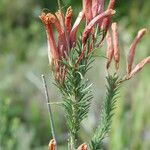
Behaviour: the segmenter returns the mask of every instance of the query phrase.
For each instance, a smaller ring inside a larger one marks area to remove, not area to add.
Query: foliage
[[[75,67],[76,61],[80,54],[81,50],[81,45],[79,41],[76,47],[72,50],[70,52],[66,57],[66,58],[62,60],[61,64],[64,65],[64,66],[67,71],[66,76],[63,83],[59,83],[59,82],[56,84],[63,96],[64,103],[63,104],[65,111],[66,120],[69,131],[71,137],[70,142],[77,141],[78,136],[78,132],[80,128],[81,122],[87,115],[90,106],[91,100],[93,96],[92,96],[90,88],[92,84],[89,84],[89,80],[85,79],[85,75],[90,68],[90,65],[93,61],[93,57],[92,59],[93,52],[89,53],[88,51],[89,49],[87,45],[86,50],[86,52],[85,52],[83,57],[77,67]],[[77,143],[73,143],[74,147]]]
[[[107,79],[106,92],[106,97],[103,103],[101,110],[101,115],[100,122],[91,141],[91,142],[90,146],[91,150],[95,150],[102,149],[102,144],[103,140],[106,136],[106,135],[110,129],[112,122],[112,117],[114,114],[114,110],[116,107],[116,101],[118,97],[118,90],[119,86],[118,82],[118,78],[115,74],[114,76],[108,75]]]
[[[6,150],[4,149],[11,150],[16,149],[18,141],[17,140],[16,136],[17,130],[20,124],[20,122],[18,118],[12,118],[11,120],[10,108],[11,110],[10,101],[9,99],[1,99],[0,102],[0,116],[1,114],[0,123],[0,146],[2,150]]]

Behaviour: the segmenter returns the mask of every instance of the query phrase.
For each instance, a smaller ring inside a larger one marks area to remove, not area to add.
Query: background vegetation
[[[53,12],[57,9],[56,0],[12,0],[1,0],[0,3],[0,145],[2,150],[40,150],[47,149],[47,144],[51,136],[49,126],[49,121],[41,79],[41,74],[45,74],[47,79],[51,101],[61,101],[58,91],[52,83],[54,81],[50,75],[48,63],[46,39],[45,32],[41,23],[38,17],[43,8],[47,8]],[[150,90],[150,67],[148,64],[143,71],[131,81],[125,84],[121,90],[121,97],[118,102],[116,112],[113,123],[113,128],[109,139],[106,139],[106,149],[115,150],[150,150]],[[149,16],[150,10],[150,0],[141,1],[143,0],[117,0],[116,5],[117,14],[114,20],[118,22],[120,26],[120,45],[121,53],[124,58],[129,48],[129,46],[138,29],[145,27],[150,31],[150,20]],[[88,76],[94,83],[93,89],[94,95],[94,100],[88,118],[83,122],[80,137],[81,141],[87,142],[96,124],[100,109],[101,101],[103,98],[105,90],[104,84],[105,70],[105,59],[101,58],[95,62],[93,69],[89,72]],[[60,106],[53,105],[52,107],[55,121],[55,127],[58,143],[62,150],[67,141],[67,134],[63,111]],[[148,32],[137,49],[136,62],[137,62],[146,56],[150,55],[150,32]],[[64,8],[66,8],[70,5],[72,5],[74,12],[74,16],[76,16],[81,8],[81,4],[80,0],[64,0]],[[125,65],[125,60],[122,60],[122,69]]]

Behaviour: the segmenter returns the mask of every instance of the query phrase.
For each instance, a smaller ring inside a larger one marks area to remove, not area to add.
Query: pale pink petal
[[[132,65],[134,60],[135,52],[137,44],[139,43],[141,39],[144,35],[146,33],[146,29],[145,28],[140,30],[135,38],[132,43],[130,47],[130,48],[127,58],[127,66],[126,71],[127,69],[127,74],[129,74],[130,73],[132,69]]]
[[[112,38],[110,32],[108,31],[106,36],[107,48],[107,55],[106,53],[107,57],[108,60],[107,61],[107,69],[108,69],[112,60],[114,54],[114,50]]]
[[[81,11],[78,16],[74,24],[70,33],[70,44],[71,46],[75,44],[74,43],[76,42],[76,36],[77,30],[81,22],[84,17],[84,11]]]
[[[120,69],[119,68],[120,57],[119,44],[119,39],[118,28],[117,23],[112,23],[112,31],[113,39],[114,53],[114,57],[116,70]]]
[[[132,77],[141,70],[146,64],[150,63],[150,56],[148,57],[143,60],[138,64],[136,66],[131,72],[129,76],[130,79]]]

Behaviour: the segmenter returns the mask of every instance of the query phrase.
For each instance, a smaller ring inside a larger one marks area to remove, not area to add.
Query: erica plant
[[[82,0],[82,9],[73,25],[72,24],[73,11],[70,6],[64,14],[64,12],[60,5],[60,2],[58,1],[59,10],[54,14],[41,12],[40,18],[45,28],[47,36],[49,64],[54,76],[55,84],[58,88],[62,96],[62,107],[64,108],[69,137],[68,142],[68,150],[76,150],[74,149],[82,150],[95,150],[102,149],[102,143],[104,138],[105,138],[111,127],[112,118],[114,114],[114,110],[116,106],[117,97],[119,96],[119,88],[122,83],[130,79],[138,72],[144,67],[144,65],[150,62],[150,56],[146,58],[134,67],[132,67],[132,63],[133,64],[136,47],[139,42],[143,36],[146,32],[146,29],[141,29],[133,41],[130,47],[126,60],[126,74],[122,77],[118,75],[119,70],[120,56],[119,44],[118,27],[117,23],[112,22],[112,18],[115,13],[114,7],[115,3],[115,0],[110,0],[106,9],[104,8],[105,2],[104,0]],[[84,78],[88,70],[92,67],[92,63],[95,59],[94,54],[96,49],[100,49],[106,40],[107,45],[106,58],[107,58],[106,67],[108,74],[106,76],[106,96],[103,102],[102,109],[101,107],[100,121],[96,128],[91,140],[89,143],[79,145],[78,137],[80,126],[83,119],[87,117],[93,95],[91,91],[91,84],[88,79]],[[53,136],[54,139],[51,140],[49,144],[49,150],[53,150],[57,149],[57,144],[55,137]],[[85,26],[83,31],[78,37],[77,34],[78,29],[80,26],[81,22],[83,22]],[[114,59],[115,68],[112,74],[109,73],[110,66]],[[57,34],[57,37],[54,36],[54,30]]]

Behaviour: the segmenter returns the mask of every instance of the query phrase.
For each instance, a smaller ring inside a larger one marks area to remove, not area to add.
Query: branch
[[[115,74],[114,76],[108,75],[108,77],[106,77],[107,81],[106,89],[107,87],[106,97],[103,104],[101,112],[101,116],[99,126],[98,126],[94,135],[90,143],[90,146],[91,150],[98,150],[102,148],[102,143],[104,138],[105,138],[111,127],[113,114],[114,114],[114,110],[116,105],[116,103],[118,96],[118,92],[119,86],[118,82],[118,78]]]
[[[54,124],[53,117],[51,109],[49,96],[46,82],[45,77],[46,76],[42,75],[43,86],[44,88],[46,100],[49,114],[50,124],[51,133],[54,140],[55,139],[56,140],[54,129]]]

